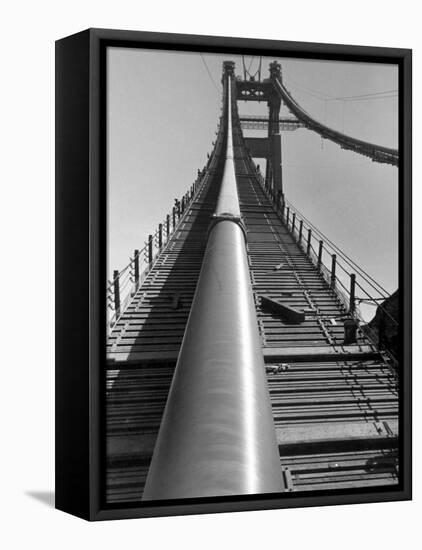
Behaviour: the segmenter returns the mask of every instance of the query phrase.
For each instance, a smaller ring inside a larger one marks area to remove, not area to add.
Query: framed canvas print
[[[92,520],[399,500],[411,499],[411,50],[91,29],[56,42],[56,209],[57,215],[56,508]]]

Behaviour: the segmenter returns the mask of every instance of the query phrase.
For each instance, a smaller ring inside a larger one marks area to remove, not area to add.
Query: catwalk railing
[[[391,296],[389,292],[318,229],[279,192],[275,192],[265,185],[265,179],[257,169],[257,177],[264,191],[271,202],[277,214],[298,245],[307,256],[336,295],[344,307],[346,313],[337,320],[346,322],[351,316],[356,325],[350,327],[352,340],[353,339],[353,330],[363,327],[366,335],[374,344],[378,341],[375,332],[368,326],[368,322],[362,316],[360,304],[370,305],[381,310],[393,325],[398,326],[398,322],[385,307],[385,301]]]
[[[129,258],[129,262],[120,270],[114,270],[112,279],[107,282],[106,292],[107,300],[107,314],[108,326],[111,330],[125,310],[157,259],[168,243],[171,237],[175,233],[185,214],[188,206],[192,201],[200,188],[201,180],[205,172],[205,168],[197,174],[199,175],[188,191],[180,200],[176,200],[171,212],[159,224],[155,232],[149,235],[142,248],[134,250],[133,257]]]
[[[154,450],[142,499],[147,500],[283,492],[284,486],[280,470],[280,461],[270,399],[265,374],[263,354],[250,278],[244,228],[241,220],[235,168],[232,128],[232,112],[236,106],[232,98],[232,82],[233,62],[224,62],[224,97],[226,101],[226,143],[221,157],[223,161],[218,196],[208,233],[204,256],[167,401]]]
[[[399,160],[399,154],[398,150],[363,141],[353,137],[346,135],[319,122],[309,115],[292,96],[283,83],[280,77],[273,80],[275,89],[284,103],[288,108],[292,114],[296,116],[299,122],[305,127],[316,132],[324,138],[328,139],[340,145],[343,149],[347,149],[371,158],[375,162],[390,164],[394,166],[398,166]]]

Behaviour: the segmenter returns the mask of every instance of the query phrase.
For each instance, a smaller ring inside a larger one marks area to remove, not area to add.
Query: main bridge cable
[[[387,163],[398,167],[399,157],[398,150],[377,145],[354,138],[331,128],[319,122],[309,115],[297,102],[286,89],[280,75],[272,80],[275,88],[280,97],[289,110],[308,128],[319,134],[323,137],[332,141],[338,144],[342,147],[370,157],[377,162]]]
[[[142,499],[146,500],[250,494],[276,493],[284,490],[281,466],[265,372],[264,362],[251,283],[244,235],[238,217],[240,211],[233,158],[232,113],[236,104],[232,97],[234,62],[224,62],[224,79],[226,150],[223,174],[215,214],[218,220],[211,224],[201,270],[153,455]]]

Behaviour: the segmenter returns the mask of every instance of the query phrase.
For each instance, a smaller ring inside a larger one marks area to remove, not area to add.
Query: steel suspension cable
[[[200,56],[202,60],[206,70],[214,86],[219,93],[220,91],[211,73],[204,57],[202,53],[200,53]]]

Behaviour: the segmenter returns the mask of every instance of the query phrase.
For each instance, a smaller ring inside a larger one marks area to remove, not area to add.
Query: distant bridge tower
[[[267,130],[267,138],[245,138],[245,144],[253,158],[262,158],[266,160],[265,183],[267,188],[272,188],[277,196],[283,196],[282,162],[282,149],[281,130],[293,130],[302,126],[296,117],[286,117],[280,119],[281,98],[275,86],[276,81],[281,79],[281,65],[275,61],[270,64],[270,78],[263,81],[247,80],[237,81],[237,99],[243,101],[266,101],[268,108],[268,117],[241,117],[240,121],[243,129]]]

